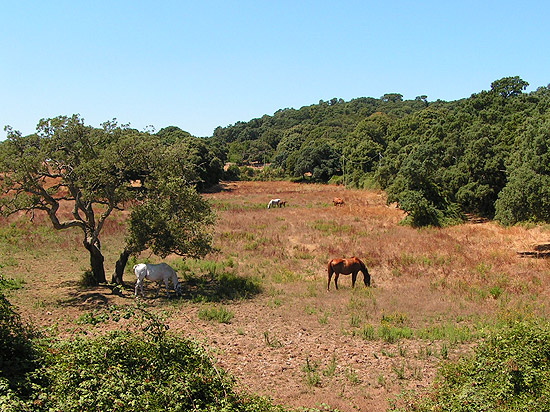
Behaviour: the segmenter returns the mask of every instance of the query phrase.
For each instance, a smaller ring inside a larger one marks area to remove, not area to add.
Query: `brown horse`
[[[344,204],[344,200],[340,198],[337,197],[333,199],[333,202],[334,206],[343,206]]]
[[[333,274],[335,274],[334,282],[337,290],[338,288],[338,279],[340,274],[347,275],[352,274],[352,287],[354,287],[357,277],[358,272],[361,271],[364,276],[364,283],[368,288],[370,285],[371,278],[366,266],[361,260],[356,257],[353,257],[349,259],[333,259],[328,262],[328,279],[327,290],[330,290],[330,282]]]

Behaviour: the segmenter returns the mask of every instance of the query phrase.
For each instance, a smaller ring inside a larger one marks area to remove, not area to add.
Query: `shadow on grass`
[[[262,292],[259,282],[253,279],[241,277],[231,273],[227,273],[217,274],[209,273],[198,276],[186,272],[182,281],[182,294],[183,298],[194,301],[203,302],[218,302],[228,300],[249,299]]]
[[[178,268],[182,294],[179,298],[195,302],[217,302],[235,300],[250,299],[262,292],[259,280],[254,278],[242,277],[224,269],[226,262],[221,264],[208,261],[204,262],[191,262],[191,266],[187,266],[185,262],[181,263]],[[68,288],[68,297],[58,301],[58,305],[63,307],[78,306],[88,309],[93,309],[99,306],[110,304],[115,295],[122,299],[134,300],[135,283],[126,280],[123,286],[118,286],[111,284],[102,284],[98,286],[86,287],[81,286],[78,281],[66,281],[58,286]],[[160,291],[157,283],[146,281],[144,285],[145,299],[158,299],[167,300],[165,285],[161,284]],[[172,284],[171,286],[169,300],[177,298]]]
[[[228,183],[230,182],[227,181],[225,182],[221,182],[218,184],[211,186],[208,188],[202,190],[203,193],[212,193],[227,192],[231,192],[234,190],[233,189],[229,187]]]

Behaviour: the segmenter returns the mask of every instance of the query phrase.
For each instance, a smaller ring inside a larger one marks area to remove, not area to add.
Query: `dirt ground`
[[[294,407],[309,407],[346,412],[386,410],[398,395],[410,390],[423,391],[432,383],[441,362],[470,352],[475,342],[458,343],[434,339],[401,339],[394,343],[384,339],[366,339],[360,335],[364,325],[378,326],[388,320],[416,329],[439,324],[470,325],[519,305],[528,296],[545,307],[548,296],[549,264],[543,260],[518,258],[515,252],[547,239],[545,228],[503,228],[489,222],[463,225],[454,228],[417,230],[397,224],[405,215],[393,205],[387,206],[383,192],[347,190],[340,186],[294,184],[286,182],[231,182],[206,195],[219,213],[214,244],[221,250],[209,259],[221,262],[232,257],[237,275],[259,279],[263,292],[248,299],[221,302],[234,316],[229,324],[199,319],[198,312],[209,304],[155,297],[153,286],[149,285],[144,303],[165,316],[172,332],[196,338],[210,348],[219,365],[233,375],[244,390],[271,397],[275,402]],[[13,262],[3,270],[7,276],[32,278],[9,298],[24,316],[43,328],[54,327],[60,333],[69,336],[82,332],[97,333],[116,326],[101,324],[93,326],[76,322],[83,314],[104,308],[107,304],[134,305],[133,280],[127,273],[128,288],[122,296],[113,295],[108,287],[84,289],[77,285],[78,273],[86,269],[87,260],[76,235],[53,240],[61,243],[57,251],[32,250],[23,254],[12,252]],[[354,290],[348,277],[340,277],[340,290],[326,290],[326,263],[329,258],[353,255],[365,259],[373,280],[372,288],[366,288],[360,276]],[[270,198],[287,199],[287,208],[266,209]],[[119,231],[111,228],[104,244],[121,242]],[[104,251],[113,267],[117,247]],[[339,207],[332,206],[333,197],[344,198],[345,204]]]

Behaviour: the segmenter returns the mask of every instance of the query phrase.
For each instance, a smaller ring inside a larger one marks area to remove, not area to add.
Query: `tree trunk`
[[[112,283],[123,286],[123,274],[128,260],[131,253],[129,249],[124,249],[116,263],[115,270],[112,276]]]
[[[106,280],[104,266],[104,258],[100,250],[97,246],[86,241],[84,241],[85,248],[89,251],[90,255],[90,259],[91,269],[95,279],[96,279],[97,284],[106,283]]]

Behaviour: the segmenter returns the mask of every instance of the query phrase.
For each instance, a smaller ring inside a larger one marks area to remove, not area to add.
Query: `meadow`
[[[399,224],[405,214],[394,205],[387,205],[383,191],[348,190],[341,186],[296,184],[288,182],[225,182],[206,195],[218,215],[214,239],[216,252],[199,261],[170,255],[166,260],[176,269],[183,284],[183,298],[169,299],[162,293],[156,298],[156,285],[146,284],[146,299],[138,299],[146,309],[158,314],[174,333],[193,338],[207,347],[219,366],[234,376],[240,387],[292,407],[313,407],[344,412],[359,410],[382,411],[399,402],[399,395],[412,390],[421,393],[429,388],[441,363],[468,354],[493,328],[512,319],[548,315],[550,265],[548,260],[520,257],[516,251],[530,250],[533,244],[549,241],[549,226],[524,226],[504,227],[489,221],[474,221],[453,227],[417,229]],[[126,289],[119,296],[106,286],[91,288],[81,285],[82,274],[88,269],[88,256],[77,231],[55,231],[42,216],[36,215],[33,224],[24,216],[3,220],[0,230],[0,264],[3,277],[14,280],[9,299],[24,317],[48,333],[67,337],[100,335],[107,330],[135,327],[120,314],[137,303],[133,295],[134,276],[130,268],[137,262],[160,262],[158,258],[146,252],[130,260],[125,273]],[[365,288],[361,274],[353,290],[350,277],[340,276],[339,289],[327,291],[327,263],[331,258],[357,256],[366,263],[372,278],[372,288]],[[124,240],[126,214],[119,213],[106,223],[102,242],[108,273],[112,272]],[[287,207],[266,209],[271,197],[287,200]],[[333,207],[332,198],[341,197],[346,203],[340,207]]]

